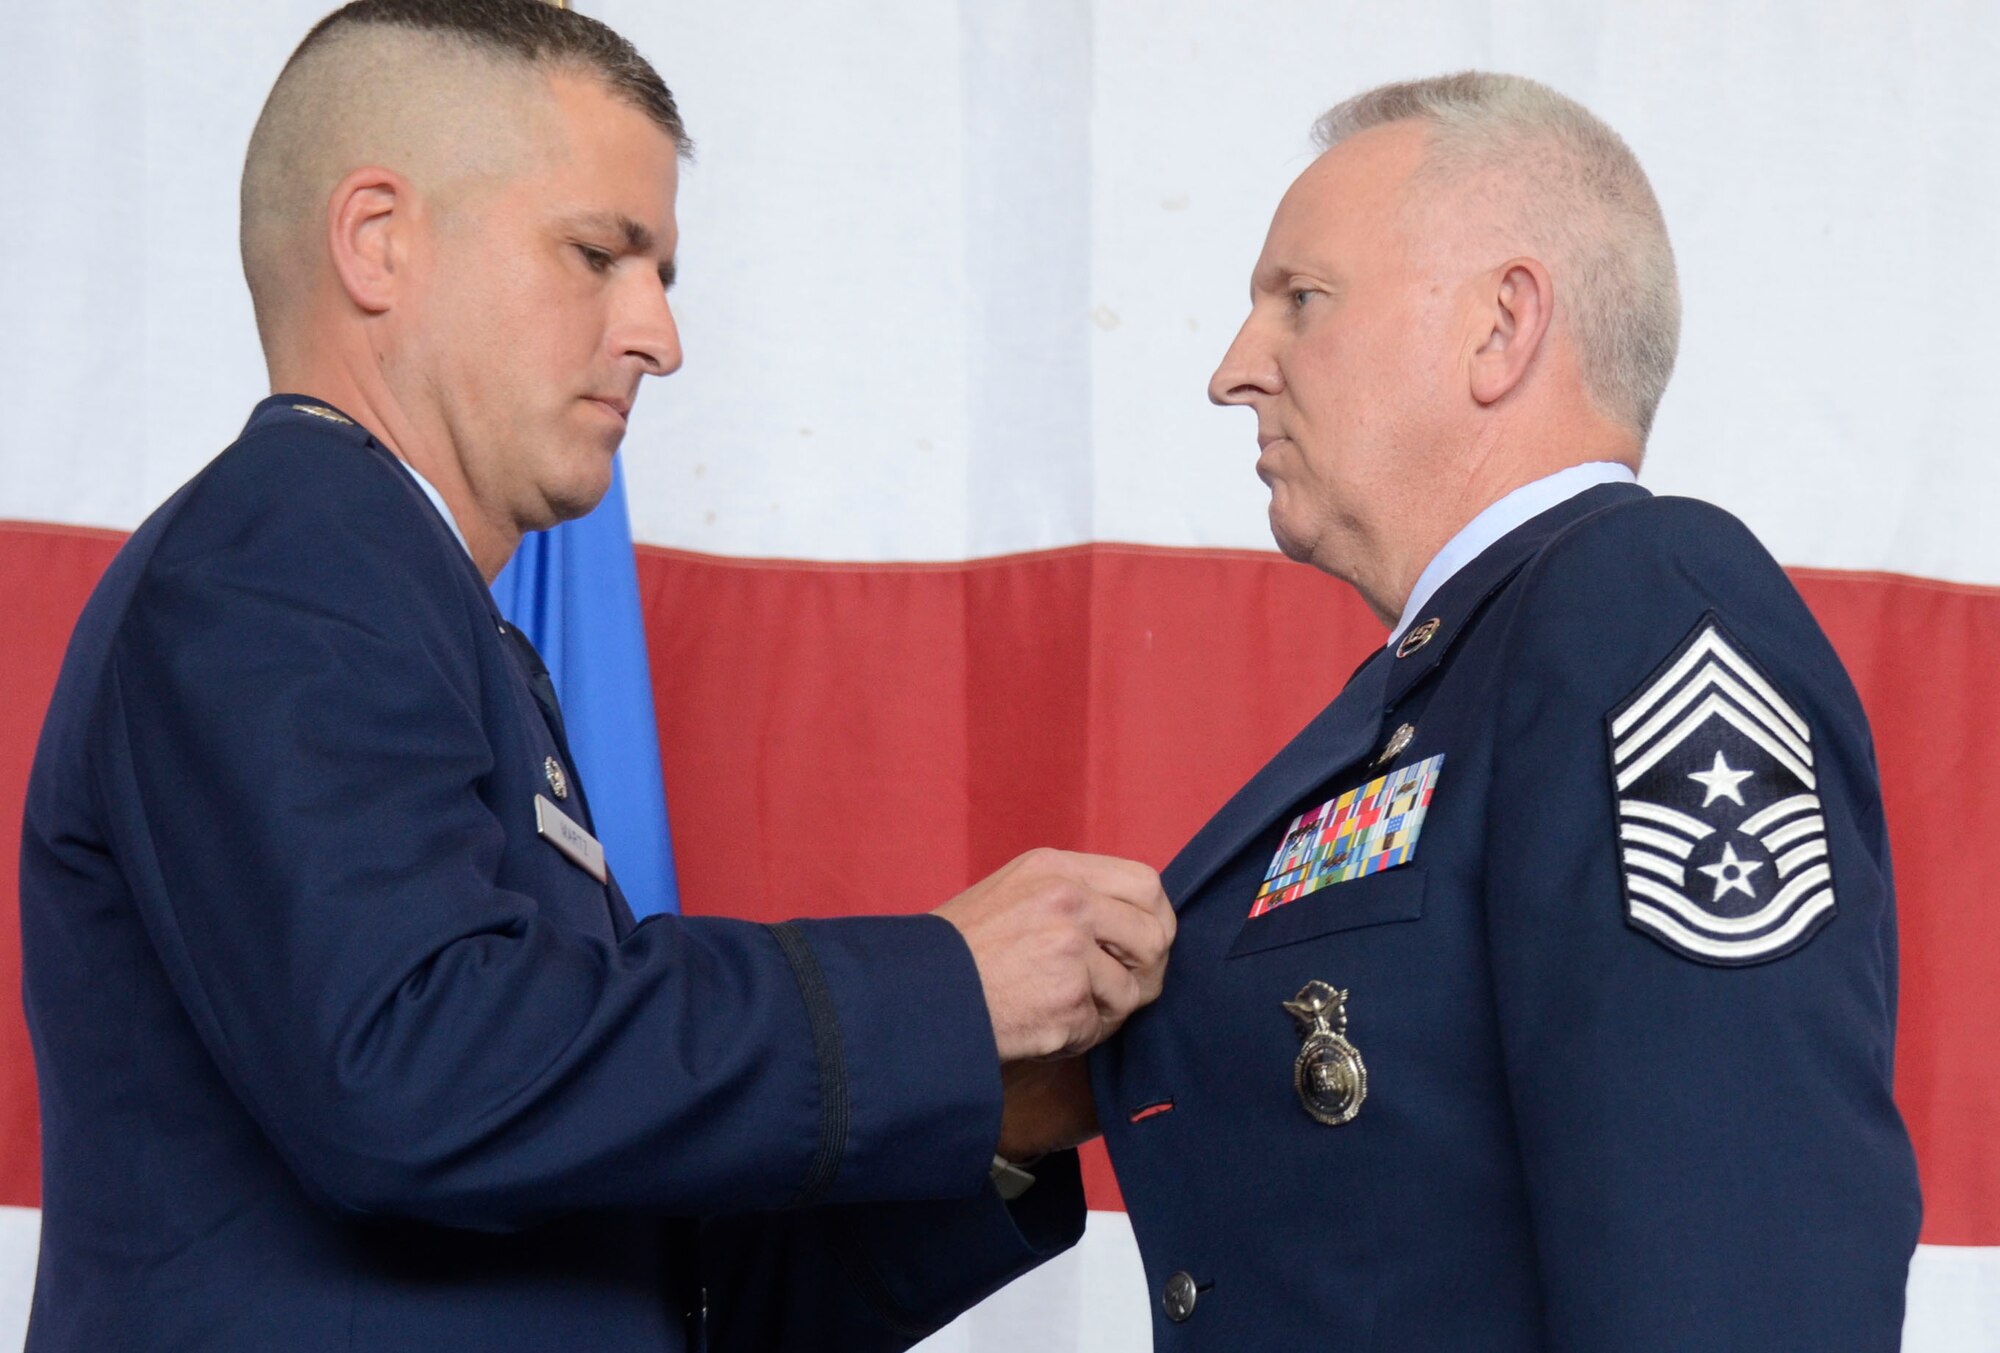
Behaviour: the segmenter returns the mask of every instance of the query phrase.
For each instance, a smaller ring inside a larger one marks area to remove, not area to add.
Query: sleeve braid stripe
[[[815,953],[795,924],[788,922],[769,927],[793,972],[806,1008],[819,1077],[820,1101],[818,1147],[808,1174],[789,1207],[807,1207],[818,1202],[834,1182],[845,1154],[850,1123],[849,1088],[837,1014]]]

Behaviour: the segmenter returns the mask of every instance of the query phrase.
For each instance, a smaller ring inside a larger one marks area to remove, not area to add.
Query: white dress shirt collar
[[[470,557],[470,549],[459,527],[441,495],[434,485],[411,465],[399,458],[399,462],[413,476],[457,541]]]

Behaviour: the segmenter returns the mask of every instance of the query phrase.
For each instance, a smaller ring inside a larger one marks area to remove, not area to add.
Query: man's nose
[[[1208,398],[1217,405],[1248,405],[1258,394],[1275,395],[1282,389],[1282,377],[1275,359],[1275,350],[1261,335],[1257,316],[1253,313],[1244,323],[1211,378],[1208,387]]]
[[[643,288],[645,295],[627,308],[615,340],[615,346],[620,356],[629,355],[637,358],[646,374],[667,375],[681,367],[683,356],[678,328],[667,294],[656,285]]]

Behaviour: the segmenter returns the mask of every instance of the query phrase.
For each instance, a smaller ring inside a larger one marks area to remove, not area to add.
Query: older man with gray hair
[[[1471,73],[1374,89],[1320,120],[1321,154],[1284,195],[1252,277],[1250,314],[1212,380],[1211,398],[1253,411],[1273,533],[1285,553],[1351,583],[1391,632],[1332,702],[1200,831],[1162,876],[1182,922],[1163,997],[1090,1058],[1093,1109],[1051,1087],[1042,1104],[1049,1140],[1104,1126],[1156,1301],[1156,1346],[1164,1349],[1611,1350],[1895,1350],[1919,1207],[1912,1152],[1891,1096],[1897,943],[1887,840],[1866,718],[1836,655],[1782,570],[1739,522],[1711,505],[1649,495],[1634,479],[1676,349],[1680,303],[1662,213],[1635,157],[1607,126],[1571,100],[1523,78]],[[1277,669],[1270,681],[1327,683],[1327,672]]]

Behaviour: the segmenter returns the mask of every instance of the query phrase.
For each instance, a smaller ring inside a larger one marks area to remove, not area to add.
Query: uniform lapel
[[[1340,694],[1218,812],[1167,867],[1161,881],[1177,909],[1205,883],[1209,877],[1314,786],[1367,754],[1374,747],[1384,712],[1383,693],[1392,662],[1385,651],[1378,651],[1357,671]]]
[[[1529,520],[1489,547],[1443,585],[1412,629],[1431,619],[1436,622],[1429,639],[1419,646],[1378,651],[1349,681],[1337,697],[1206,824],[1162,873],[1163,885],[1176,907],[1182,906],[1218,870],[1316,786],[1340,774],[1377,747],[1385,713],[1441,664],[1460,634],[1488,598],[1497,592],[1551,537],[1592,513],[1649,494],[1637,485],[1618,483],[1591,488]]]
[[[569,781],[576,798],[574,809],[585,831],[596,831],[579,771],[567,740],[566,729],[556,692],[544,661],[525,634],[503,618],[485,579],[417,481],[414,470],[375,441],[368,432],[319,400],[306,401],[301,397],[280,394],[263,401],[253,413],[246,433],[262,419],[289,415],[305,401],[321,408],[352,441],[373,451],[395,466],[427,521],[449,545],[450,552],[462,559],[488,616],[504,639],[569,772]],[[615,934],[621,938],[633,929],[637,920],[607,861],[606,892]]]

